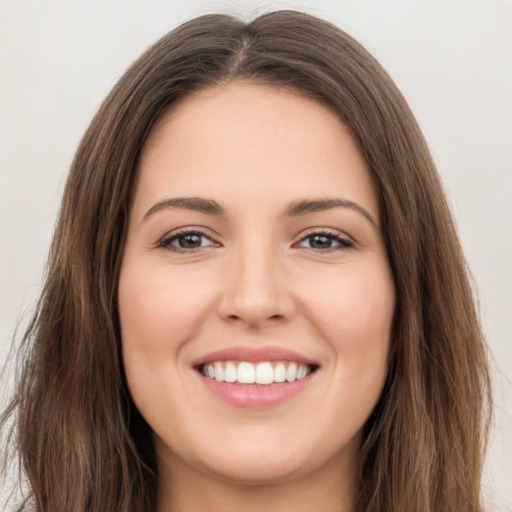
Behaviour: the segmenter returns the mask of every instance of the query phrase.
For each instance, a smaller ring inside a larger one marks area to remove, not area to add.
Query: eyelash
[[[216,246],[215,242],[205,233],[198,229],[184,229],[163,238],[158,242],[157,247],[163,249],[179,254],[183,254],[197,252],[206,247]],[[298,242],[294,244],[294,247],[308,239],[311,241],[314,237],[324,237],[330,239],[330,241],[339,244],[335,246],[323,249],[310,247],[301,247],[304,249],[310,249],[316,252],[326,253],[354,248],[354,243],[350,240],[341,236],[339,232],[324,229],[314,230],[302,237]],[[207,238],[213,243],[209,245],[186,249],[170,245],[174,242],[187,235],[189,236],[194,235]]]

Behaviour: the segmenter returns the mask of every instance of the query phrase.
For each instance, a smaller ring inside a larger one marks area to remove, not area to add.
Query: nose
[[[286,322],[292,317],[295,311],[295,304],[291,290],[291,285],[279,257],[270,250],[265,251],[260,248],[253,248],[252,250],[242,251],[230,263],[230,267],[225,276],[223,292],[219,305],[219,313],[222,319],[232,323],[238,323],[252,329],[257,329]]]

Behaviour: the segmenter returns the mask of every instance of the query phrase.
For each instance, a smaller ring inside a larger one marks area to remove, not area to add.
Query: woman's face
[[[178,103],[156,126],[144,148],[131,211],[119,285],[119,306],[124,364],[132,400],[153,430],[159,467],[166,471],[197,471],[207,475],[247,482],[285,481],[336,468],[353,469],[360,444],[362,428],[381,394],[386,375],[395,298],[394,287],[381,231],[377,198],[366,164],[349,131],[332,112],[317,103],[282,89],[244,83],[203,90]]]

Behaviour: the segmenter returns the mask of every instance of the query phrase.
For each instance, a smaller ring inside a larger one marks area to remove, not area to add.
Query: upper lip
[[[274,346],[256,347],[240,346],[236,346],[212,352],[194,361],[191,366],[199,366],[216,361],[244,361],[254,363],[260,362],[285,361],[289,361],[314,366],[318,366],[318,362],[291,350],[285,348]]]

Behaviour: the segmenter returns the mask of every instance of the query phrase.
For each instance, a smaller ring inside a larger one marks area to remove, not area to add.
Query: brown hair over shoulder
[[[238,80],[289,88],[330,108],[350,129],[371,171],[379,199],[383,232],[395,283],[397,300],[392,337],[389,373],[381,399],[367,422],[360,457],[359,511],[450,512],[481,511],[480,482],[491,401],[486,351],[463,256],[437,173],[421,132],[403,97],[377,61],[347,34],[329,23],[299,12],[282,11],[265,14],[248,23],[226,15],[206,15],[187,22],[166,35],[136,61],[112,90],[84,135],[71,168],[50,253],[46,280],[39,304],[22,342],[28,354],[12,401],[0,420],[4,429],[13,417],[12,441],[28,480],[29,497],[39,511],[136,512],[154,510],[156,476],[149,429],[131,402],[123,373],[117,302],[117,286],[129,207],[140,151],[157,120],[177,101],[199,89]]]

